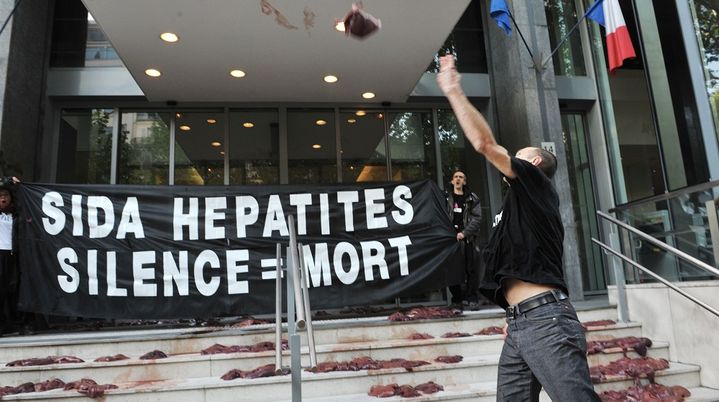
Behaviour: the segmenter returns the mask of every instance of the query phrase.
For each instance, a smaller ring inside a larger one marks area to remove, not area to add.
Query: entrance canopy
[[[85,5],[102,28],[149,101],[265,102],[404,102],[471,0],[364,0],[364,9],[381,20],[383,29],[363,40],[349,38],[335,28],[335,21],[343,18],[350,8],[352,1],[320,0],[84,0]],[[172,32],[180,38],[176,43],[168,43],[159,38],[163,32]],[[156,69],[162,74],[155,79],[145,74],[146,69]],[[339,80],[331,85],[322,79],[327,75],[335,75]],[[230,70],[241,70],[246,74],[242,79],[230,75]],[[361,96],[367,91],[377,95],[368,101]]]

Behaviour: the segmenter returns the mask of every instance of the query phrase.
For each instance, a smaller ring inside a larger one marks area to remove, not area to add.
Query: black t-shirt
[[[549,178],[538,168],[526,161],[511,157],[511,167],[517,178],[507,180],[510,186],[504,198],[502,210],[494,218],[492,235],[484,252],[486,271],[480,287],[481,292],[503,308],[508,306],[502,287],[502,280],[509,278],[515,278],[523,281],[540,284],[553,285],[567,292],[567,288],[563,278],[562,261],[564,231],[560,216],[558,196]]]
[[[461,195],[456,194],[458,193],[453,193],[452,197],[453,199],[452,212],[453,210],[453,226],[458,232],[464,229],[464,223],[463,218],[465,205],[468,195],[466,191]]]

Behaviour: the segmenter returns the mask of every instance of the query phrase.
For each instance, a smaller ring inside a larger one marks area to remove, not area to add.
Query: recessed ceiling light
[[[217,147],[216,148],[221,146],[222,145],[221,142],[217,141],[212,141],[210,145],[213,147]]]
[[[371,99],[375,97],[375,94],[371,92],[366,92],[362,94],[362,97],[366,99]]]
[[[384,118],[383,117],[383,114],[382,113],[378,113],[377,117],[380,119]]]
[[[166,42],[173,43],[178,41],[179,39],[177,35],[171,32],[165,32],[160,35],[161,39]]]
[[[335,29],[340,32],[345,32],[345,26],[344,21],[337,21],[336,26],[335,24]]]
[[[187,125],[183,125],[179,126],[179,129],[183,131],[190,131],[191,129],[191,127]]]
[[[350,118],[352,119],[348,119],[347,121],[349,124],[353,124],[356,123],[356,119]]]
[[[312,147],[314,149],[319,149],[323,147],[319,144],[313,144]]]
[[[323,78],[325,82],[330,83],[334,83],[338,81],[338,79],[336,76],[332,75],[328,75]]]
[[[327,124],[328,123],[324,120],[320,119],[316,121],[316,124],[320,126],[323,126]]]
[[[230,75],[236,78],[241,78],[245,77],[246,73],[244,71],[240,70],[231,70],[230,73]]]
[[[224,156],[225,154],[225,152],[224,151],[220,151],[219,154]]]
[[[217,120],[215,119],[207,119],[207,123],[210,124],[216,124],[217,122]]]
[[[366,112],[362,110],[357,110],[355,114],[358,116],[365,116],[366,114]]]
[[[176,118],[180,119],[181,117],[182,119],[182,114],[178,112],[177,114],[176,112]]]
[[[161,72],[160,71],[156,69],[151,68],[145,70],[145,74],[151,77],[157,77],[161,76]]]
[[[243,127],[247,128],[251,128],[255,126],[254,125],[252,122],[245,122],[244,124],[243,122]]]

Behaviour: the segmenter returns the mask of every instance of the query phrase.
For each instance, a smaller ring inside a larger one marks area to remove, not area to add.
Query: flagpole
[[[514,24],[514,25],[517,30],[517,31],[529,54],[532,59],[533,63],[536,68],[536,61],[533,54],[524,37],[521,31],[521,30],[514,19],[512,14],[511,12],[507,12],[507,13]]]
[[[582,16],[562,39],[555,48],[545,60],[541,63],[541,68],[544,68],[548,62],[552,59],[553,56],[569,38],[574,31],[578,28],[582,21],[584,21],[589,13],[593,10],[595,6],[601,2],[600,0],[588,8]]]

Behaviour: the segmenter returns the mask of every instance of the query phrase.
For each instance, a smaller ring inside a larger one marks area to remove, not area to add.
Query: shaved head
[[[515,156],[519,159],[525,160],[540,168],[548,178],[552,178],[557,170],[557,160],[555,155],[550,152],[538,147],[525,147],[527,148],[520,149]]]

